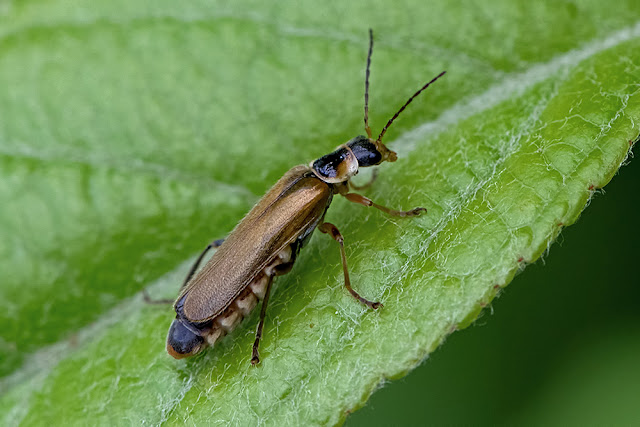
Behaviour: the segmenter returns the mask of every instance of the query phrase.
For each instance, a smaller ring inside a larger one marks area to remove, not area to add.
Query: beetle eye
[[[375,144],[368,138],[364,136],[357,136],[348,142],[347,144],[357,158],[360,167],[366,167],[378,165],[382,162],[383,158],[382,153],[377,148]]]
[[[167,351],[174,358],[179,359],[190,356],[197,353],[202,349],[204,341],[203,337],[196,334],[185,326],[179,319],[175,319],[170,328],[167,339]]]

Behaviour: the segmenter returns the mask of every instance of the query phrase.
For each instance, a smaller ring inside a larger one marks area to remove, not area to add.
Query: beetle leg
[[[379,205],[375,203],[370,199],[366,197],[356,193],[347,193],[342,195],[348,200],[352,202],[357,203],[369,207],[373,207],[386,213],[392,216],[402,217],[406,217],[417,216],[427,211],[426,208],[418,207],[408,211],[400,211],[391,209],[384,206]]]
[[[194,263],[190,269],[185,279],[180,288],[180,289],[184,288],[189,281],[195,273],[201,262],[204,257],[209,250],[213,248],[218,248],[222,243],[225,239],[219,239],[212,242],[203,250]],[[152,299],[145,288],[142,290],[144,301],[148,304],[170,304],[174,303],[175,299]]]
[[[171,304],[175,302],[175,300],[173,299],[153,299],[149,294],[146,288],[142,290],[143,298],[145,302],[145,303],[155,305],[155,304],[162,305]]]
[[[349,184],[353,189],[358,190],[363,190],[369,188],[375,181],[377,177],[378,173],[378,169],[374,169],[370,178],[369,181],[362,185],[356,185],[349,181]]]
[[[207,246],[201,253],[196,260],[189,271],[185,279],[182,284],[180,289],[184,288],[193,276],[197,270],[204,257],[210,249],[214,248],[218,248],[224,241],[224,239],[215,240],[209,244]]]
[[[335,225],[326,222],[317,227],[322,233],[329,234],[335,241],[339,243],[344,275],[345,286],[352,296],[362,303],[373,309],[378,308],[383,305],[379,302],[373,302],[366,299],[359,295],[351,286],[344,247],[344,241],[343,237]]]
[[[251,364],[254,365],[258,364],[260,362],[258,349],[260,341],[262,337],[263,330],[266,313],[266,309],[273,280],[273,278],[269,277],[266,289],[264,298],[262,304],[260,315],[260,320],[257,329],[256,333],[256,337],[253,345],[252,354]]]

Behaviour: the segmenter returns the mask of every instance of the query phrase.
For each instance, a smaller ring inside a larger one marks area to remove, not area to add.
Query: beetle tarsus
[[[363,304],[370,308],[371,309],[376,310],[379,308],[381,308],[385,306],[380,302],[376,302],[370,301],[362,297],[356,292],[351,288],[352,289],[349,289],[350,293]]]
[[[142,292],[144,301],[148,304],[157,305],[173,304],[175,300],[171,299],[153,299],[149,294],[146,288],[142,290]]]
[[[418,216],[427,213],[427,209],[422,207],[418,207],[411,210],[412,211],[407,211],[407,216]]]
[[[378,302],[374,302],[369,305],[372,309],[376,310],[376,309],[384,307],[384,305],[382,303]]]

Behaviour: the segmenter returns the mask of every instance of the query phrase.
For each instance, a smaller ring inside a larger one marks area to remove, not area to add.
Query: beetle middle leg
[[[318,227],[318,230],[323,233],[328,234],[339,243],[344,275],[345,286],[352,296],[362,303],[373,309],[378,308],[383,305],[379,302],[373,302],[366,299],[359,295],[351,286],[344,247],[344,241],[343,237],[335,225],[325,222]]]
[[[200,254],[191,267],[180,288],[181,291],[194,275],[202,261],[204,257],[210,249],[219,247],[223,243],[225,239],[217,239],[210,243]],[[145,288],[142,290],[144,301],[149,304],[169,304],[174,303],[174,299],[152,299]]]
[[[342,194],[346,199],[354,203],[357,203],[369,207],[373,207],[386,213],[391,216],[404,217],[410,217],[420,215],[428,210],[422,207],[418,207],[408,211],[400,211],[391,209],[381,205],[375,203],[370,199],[366,197],[356,193],[345,193],[347,194]]]

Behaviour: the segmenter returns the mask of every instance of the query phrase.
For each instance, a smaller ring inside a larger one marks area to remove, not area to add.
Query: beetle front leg
[[[347,194],[342,194],[346,199],[354,203],[357,203],[369,207],[373,207],[386,213],[391,216],[404,217],[408,217],[417,216],[427,212],[426,208],[418,207],[408,211],[400,211],[391,209],[381,205],[376,204],[370,199],[366,197],[356,193],[345,193]]]
[[[362,303],[375,310],[383,305],[379,302],[373,302],[366,299],[359,295],[351,286],[344,247],[344,241],[343,237],[335,225],[325,222],[318,227],[318,230],[331,236],[335,241],[339,243],[344,275],[345,286],[352,296]]]
[[[362,185],[356,185],[349,181],[349,186],[354,189],[357,190],[362,190],[367,189],[376,181],[378,174],[378,169],[374,169],[369,180],[369,181]]]
[[[256,333],[256,337],[253,345],[252,354],[251,364],[255,366],[260,362],[258,349],[260,341],[262,337],[263,330],[266,313],[266,309],[273,280],[273,277],[269,277],[266,289],[264,298],[262,304],[260,315],[260,320],[257,329]]]

